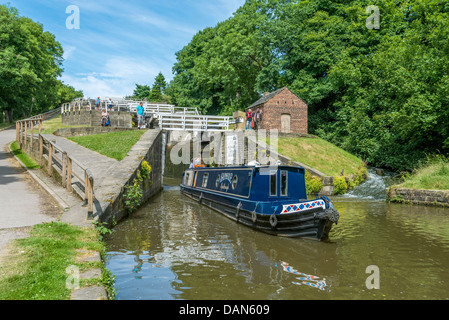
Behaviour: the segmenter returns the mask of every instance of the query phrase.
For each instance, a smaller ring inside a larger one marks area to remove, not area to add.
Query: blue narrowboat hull
[[[301,237],[319,240],[327,239],[330,231],[334,223],[338,223],[339,215],[338,211],[334,209],[328,198],[324,197],[311,200],[306,200],[303,172],[296,167],[282,167],[273,172],[273,183],[280,182],[281,186],[273,186],[273,194],[277,190],[276,196],[271,196],[260,191],[270,187],[269,178],[259,174],[261,169],[252,167],[226,168],[221,169],[201,168],[190,170],[193,179],[188,183],[183,177],[183,182],[180,187],[183,194],[199,203],[212,209],[237,222],[260,231],[277,236],[290,237]],[[285,176],[285,194],[282,198],[282,184],[281,175]],[[234,180],[240,181],[240,186],[235,185],[228,177],[236,177]],[[290,177],[288,183],[289,189],[287,193],[287,176]],[[212,181],[208,182],[209,177]],[[207,178],[203,177],[207,174]],[[264,182],[268,181],[268,185]]]

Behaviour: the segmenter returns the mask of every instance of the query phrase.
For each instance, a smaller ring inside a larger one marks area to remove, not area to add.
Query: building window
[[[276,196],[277,194],[277,171],[270,171],[270,196]]]
[[[280,174],[280,190],[281,196],[287,196],[288,188],[287,189],[288,181],[288,171],[281,171]]]
[[[208,179],[208,175],[210,174],[206,173],[205,173],[203,177],[202,183],[202,187],[205,188],[207,185]]]

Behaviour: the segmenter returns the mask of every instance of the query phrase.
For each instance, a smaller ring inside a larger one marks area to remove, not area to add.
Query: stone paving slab
[[[78,289],[73,291],[71,295],[71,300],[107,300],[107,294],[105,289],[101,286],[90,286],[92,287]]]

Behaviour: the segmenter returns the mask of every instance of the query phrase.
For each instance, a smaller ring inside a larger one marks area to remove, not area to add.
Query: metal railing
[[[201,115],[197,108],[184,108],[169,104],[162,104],[143,102],[145,115],[152,115],[158,122],[160,128],[166,130],[181,131],[229,131],[231,125],[239,122],[230,117]],[[112,105],[109,107],[109,101],[103,100],[100,108],[109,110],[136,113],[137,106],[141,103],[140,101],[122,100],[111,100]],[[93,103],[88,99],[78,99],[62,106],[62,113],[66,112],[79,111],[86,106],[89,111]]]
[[[165,115],[159,118],[159,126],[161,129],[177,131],[228,131],[232,122],[231,117],[217,116],[186,115],[173,114],[171,115]]]

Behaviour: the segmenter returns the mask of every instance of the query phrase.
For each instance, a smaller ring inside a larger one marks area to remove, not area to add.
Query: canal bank
[[[400,183],[390,187],[388,191],[388,200],[392,202],[434,206],[449,207],[449,162],[447,158],[441,155],[436,155],[427,159],[427,162],[419,167],[411,173],[407,173],[401,176]]]
[[[142,164],[149,161],[152,165],[146,181],[142,181],[142,197],[139,201],[143,202],[158,193],[161,188],[161,167],[157,157],[161,152],[162,145],[160,132],[156,131],[148,132],[149,133],[133,146],[125,160],[108,166],[106,161],[99,159],[100,155],[86,149],[82,150],[73,143],[62,138],[46,134],[47,139],[69,154],[76,154],[77,158],[88,164],[98,179],[97,186],[99,191],[95,193],[95,210],[92,215],[94,219],[89,219],[84,201],[84,191],[80,188],[73,188],[75,192],[68,192],[64,183],[64,165],[60,166],[54,160],[56,153],[43,156],[42,170],[27,170],[27,174],[37,182],[46,194],[54,198],[61,210],[54,221],[59,221],[78,228],[87,228],[99,233],[106,231],[105,223],[112,224],[124,217],[127,210],[123,203],[124,190],[127,184],[134,184],[135,177],[140,175],[142,170]],[[102,263],[100,252],[83,248],[77,249],[75,266],[87,263],[97,265],[99,269],[80,267],[84,272],[67,275],[67,277],[79,278],[88,283],[97,282],[101,279],[110,279]],[[97,285],[89,286],[73,290],[71,300],[87,300],[108,299],[104,287]],[[32,157],[36,157],[36,150],[32,149],[34,137],[26,134],[21,139],[21,143]],[[41,226],[38,222],[31,232],[36,228],[45,227],[46,223]],[[7,139],[14,140],[12,130]],[[8,255],[9,260],[14,261],[15,256]],[[34,146],[40,146],[35,140]],[[100,200],[107,196],[107,201]],[[51,171],[49,167],[49,161],[51,165]],[[47,174],[51,172],[51,177]]]
[[[41,170],[29,170],[9,149],[8,144],[14,139],[13,131],[8,132],[0,132],[0,136],[5,138],[3,142],[5,153],[5,157],[9,159],[9,163],[1,168],[9,168],[9,173],[2,172],[1,185],[9,184],[5,177],[12,177],[20,174],[29,186],[21,193],[17,187],[8,185],[19,199],[15,199],[13,195],[6,192],[1,192],[2,203],[6,205],[5,209],[0,212],[13,216],[15,223],[5,225],[9,220],[3,216],[0,223],[0,231],[3,245],[0,246],[0,280],[2,288],[1,299],[12,300],[19,300],[64,299],[66,282],[55,283],[54,279],[60,276],[68,279],[72,278],[81,282],[81,286],[74,286],[69,298],[73,300],[103,300],[108,298],[107,292],[111,292],[111,285],[108,281],[109,273],[105,268],[100,257],[104,252],[104,248],[99,240],[99,231],[92,226],[86,226],[83,220],[77,220],[75,224],[68,224],[59,222],[62,216],[69,213],[80,217],[79,209],[86,209],[78,205],[80,201],[51,179],[42,174]],[[32,205],[35,194],[39,195],[40,200],[34,204],[30,210],[26,210],[28,204]],[[53,272],[50,276],[38,269],[52,267]],[[61,259],[72,260],[73,265],[67,266],[64,262],[60,265]],[[47,219],[32,219],[39,212]],[[72,239],[72,234],[77,234],[79,239]],[[13,201],[17,202],[17,209],[12,205]],[[73,273],[66,273],[69,267]],[[23,274],[17,278],[17,273]],[[71,249],[65,251],[66,246]],[[31,291],[34,286],[35,292]],[[37,261],[34,257],[39,257]]]

